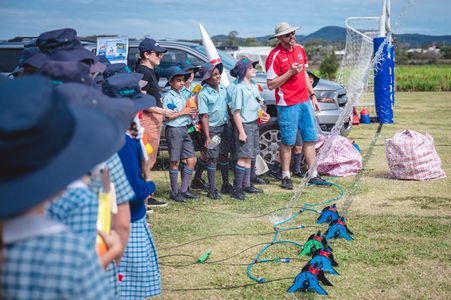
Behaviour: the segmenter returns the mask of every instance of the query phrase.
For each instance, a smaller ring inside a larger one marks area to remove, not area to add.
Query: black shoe
[[[208,197],[214,200],[218,200],[222,199],[222,197],[220,193],[216,190],[208,190]]]
[[[269,182],[269,181],[261,177],[257,176],[251,180],[252,183],[257,184],[268,184]]]
[[[221,193],[224,194],[231,194],[233,191],[233,187],[232,185],[227,183],[228,184],[223,184],[221,188]]]
[[[332,185],[331,183],[326,181],[323,179],[318,175],[318,176],[311,178],[308,183],[312,185],[316,185],[328,187]]]
[[[170,199],[175,201],[178,202],[185,202],[187,201],[184,196],[180,193],[175,194],[171,193],[170,198]]]
[[[191,182],[191,188],[194,189],[208,189],[208,184],[202,179],[193,179]]]
[[[180,194],[186,199],[199,199],[199,195],[191,193],[188,189],[186,192]]]
[[[293,176],[297,177],[302,178],[304,177],[305,173],[300,172],[297,172],[293,173]]]
[[[245,200],[246,197],[244,191],[241,189],[237,189],[239,190],[233,190],[231,194],[230,195],[231,197],[236,199],[239,200]]]
[[[244,191],[244,192],[253,194],[258,193],[263,193],[263,190],[255,187],[251,185],[252,186],[247,187],[243,189]]]
[[[156,200],[155,198],[149,197],[147,200],[147,206],[150,207],[163,207],[167,206],[167,203],[165,202]]]
[[[281,187],[284,189],[293,190],[293,184],[291,179],[287,177],[284,177],[282,180]]]

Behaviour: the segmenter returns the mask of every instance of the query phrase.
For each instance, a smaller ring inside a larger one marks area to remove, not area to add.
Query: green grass
[[[451,65],[428,65],[414,66],[403,65],[395,67],[395,82],[397,91],[451,91]]]
[[[354,233],[354,241],[334,240],[331,244],[340,267],[336,268],[341,276],[327,276],[335,287],[325,287],[332,299],[451,299],[451,219],[449,179],[423,182],[403,181],[388,179],[384,140],[405,128],[432,134],[446,174],[451,174],[451,135],[449,129],[451,125],[451,93],[396,93],[395,124],[384,126],[353,196],[346,199],[353,202],[347,214],[348,226]],[[273,236],[273,231],[270,212],[285,207],[292,200],[292,193],[280,189],[277,182],[272,182],[261,196],[254,196],[242,202],[233,201],[227,197],[221,201],[210,201],[203,192],[199,201],[182,204],[170,202],[168,207],[154,210],[150,220],[160,259],[163,285],[162,299],[309,299],[320,298],[313,294],[290,294],[285,292],[308,259],[304,257],[287,264],[258,264],[252,269],[254,276],[267,278],[270,282],[263,284],[254,284],[246,275],[247,265]],[[305,224],[308,228],[282,233],[281,237],[304,243],[308,236],[318,230],[326,230],[325,226],[315,226],[316,214],[304,213],[286,226]],[[293,202],[293,206],[300,207],[305,203],[317,203],[336,196],[337,190],[312,187],[304,190],[300,198]],[[378,124],[355,126],[349,137],[358,143],[365,154]],[[296,258],[299,248],[288,245],[278,245],[270,248],[261,258],[291,257]],[[158,197],[167,200],[169,181],[166,171],[156,171],[153,176],[159,187]],[[332,179],[348,191],[354,177]],[[196,259],[209,249],[213,249],[210,258],[203,264],[195,264]],[[159,161],[160,166],[167,166],[167,158]],[[339,211],[344,203],[337,201]]]

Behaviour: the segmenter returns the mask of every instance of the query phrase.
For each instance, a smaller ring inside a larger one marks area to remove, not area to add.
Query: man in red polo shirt
[[[314,145],[317,140],[317,133],[314,113],[313,108],[319,113],[320,108],[315,94],[307,73],[308,61],[304,48],[300,45],[296,43],[295,32],[299,27],[293,27],[287,23],[279,23],[275,28],[275,34],[270,38],[276,38],[279,42],[277,46],[271,51],[266,61],[266,65],[267,83],[270,90],[275,89],[275,93],[281,139],[280,154],[282,173],[282,188],[287,189],[294,189],[289,170],[292,149],[295,144],[297,131],[299,130],[301,134],[303,142],[303,152],[311,173],[309,183],[321,185],[331,185],[318,176],[316,169],[310,170],[310,166],[313,165],[316,158],[316,154]]]

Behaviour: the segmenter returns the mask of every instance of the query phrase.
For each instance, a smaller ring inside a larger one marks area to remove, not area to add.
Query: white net
[[[353,17],[346,20],[347,35],[346,39],[345,54],[341,62],[337,75],[337,81],[346,87],[348,96],[354,96],[354,106],[369,106],[374,104],[373,68],[368,68],[373,55],[373,38],[379,36],[380,30],[380,17]]]

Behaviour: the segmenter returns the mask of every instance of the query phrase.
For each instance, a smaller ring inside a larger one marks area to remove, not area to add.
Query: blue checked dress
[[[85,239],[91,249],[95,249],[95,244],[97,228],[96,226],[98,213],[98,197],[83,184],[77,180],[74,184],[70,185],[59,199],[49,205],[46,212],[49,217],[50,218],[67,226],[69,230]]]
[[[84,239],[69,231],[62,225],[38,215],[26,215],[4,223],[4,234],[5,248],[0,277],[1,285],[2,299],[17,300],[43,299],[47,300],[76,299],[108,300],[115,299],[112,291],[109,286],[107,278],[100,265],[94,250],[89,247]]]
[[[131,223],[131,231],[127,246],[119,266],[119,270],[124,276],[120,285],[121,299],[146,299],[146,298],[159,295],[161,291],[160,278],[160,272],[156,247],[153,240],[152,234],[146,222],[146,215],[143,218]]]

